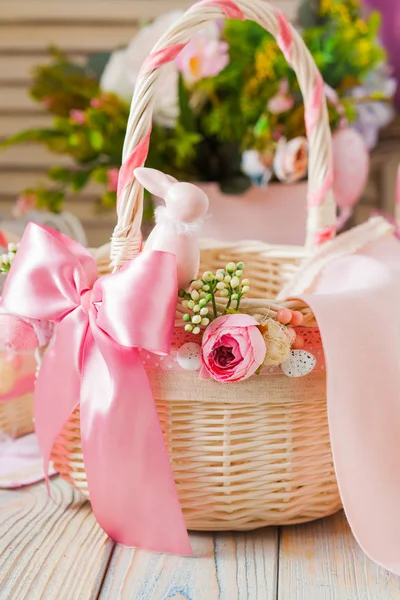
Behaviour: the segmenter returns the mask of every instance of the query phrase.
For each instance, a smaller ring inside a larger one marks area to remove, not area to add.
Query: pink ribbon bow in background
[[[26,229],[3,292],[2,305],[9,312],[19,316],[57,322],[56,332],[42,363],[35,389],[35,427],[47,470],[53,445],[72,412],[80,404],[82,450],[92,506],[97,520],[108,535],[117,542],[150,550],[181,554],[191,554],[191,549],[151,389],[138,349],[142,348],[161,354],[169,353],[174,323],[177,293],[176,259],[172,254],[154,251],[138,255],[116,273],[98,278],[95,260],[81,245],[58,233],[32,223]]]

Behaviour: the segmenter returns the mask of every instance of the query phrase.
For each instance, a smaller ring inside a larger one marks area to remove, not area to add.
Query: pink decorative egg
[[[354,129],[347,128],[337,131],[333,137],[333,155],[334,177],[333,189],[338,207],[341,209],[352,208],[360,198],[366,186],[369,172],[370,158],[365,142],[361,135]]]

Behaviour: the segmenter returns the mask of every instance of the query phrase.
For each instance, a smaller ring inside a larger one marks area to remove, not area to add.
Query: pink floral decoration
[[[192,84],[204,78],[217,76],[230,62],[228,51],[229,47],[226,42],[211,38],[205,35],[198,35],[191,40],[181,52],[176,59],[176,65],[187,83]]]
[[[13,208],[12,213],[15,218],[20,218],[24,215],[31,210],[35,209],[37,206],[37,199],[35,194],[31,193],[26,193],[19,196]]]
[[[279,114],[287,111],[291,109],[294,105],[294,98],[289,93],[289,84],[287,80],[282,80],[277,94],[270,99],[267,106],[269,111],[273,114]]]
[[[53,101],[54,100],[50,97],[44,97],[42,100],[44,104],[47,108],[51,108]]]
[[[301,179],[306,176],[308,168],[308,143],[306,138],[302,137],[298,137],[293,139],[288,142],[283,136],[279,141],[277,145],[273,166],[276,177],[283,183],[292,183]]]
[[[107,191],[114,192],[118,191],[117,190],[118,184],[119,170],[118,168],[114,168],[107,171]]]
[[[245,379],[254,374],[265,358],[267,349],[264,339],[258,327],[257,321],[252,317],[246,314],[230,314],[216,319],[207,327],[203,335],[201,356],[202,362],[200,377],[205,378],[211,377],[219,382],[237,382]]]
[[[90,102],[90,106],[95,109],[99,109],[101,106],[101,102],[99,98],[92,98]]]
[[[85,123],[86,121],[86,117],[84,112],[80,110],[74,109],[72,109],[69,114],[70,120],[76,124],[80,125]]]

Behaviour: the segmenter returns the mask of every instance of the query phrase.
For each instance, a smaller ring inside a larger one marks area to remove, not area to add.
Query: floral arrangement
[[[7,248],[8,252],[0,255],[0,273],[8,273],[11,267],[16,254],[20,244],[9,243]]]
[[[250,284],[248,279],[243,279],[244,262],[236,263],[231,262],[214,274],[209,271],[203,273],[202,277],[192,282],[188,291],[182,289],[179,293],[183,309],[189,311],[184,313],[183,318],[185,331],[196,336],[201,334],[201,347],[193,342],[189,342],[180,347],[178,363],[184,368],[191,370],[200,368],[200,378],[212,378],[220,383],[240,381],[260,372],[264,365],[271,367],[280,367],[283,372],[291,377],[304,376],[313,370],[316,364],[315,356],[304,350],[305,341],[302,335],[297,333],[296,328],[303,326],[304,316],[300,311],[281,308],[277,311],[276,318],[268,317],[261,324],[251,316],[239,310],[242,297],[249,292]]]
[[[241,193],[254,184],[265,186],[274,179],[288,184],[306,177],[308,162],[303,103],[296,78],[271,36],[253,22],[230,21],[207,26],[201,34],[196,35],[173,62],[162,70],[155,98],[153,136],[147,166],[169,172],[179,179],[194,181],[217,181],[224,192]],[[123,142],[129,113],[129,104],[141,65],[156,41],[180,15],[180,11],[173,11],[141,29],[126,48],[89,57],[85,64],[76,64],[54,49],[52,65],[36,67],[30,95],[54,117],[53,125],[47,128],[24,131],[6,141],[6,145],[29,141],[40,143],[56,154],[68,155],[75,163],[70,167],[53,166],[48,173],[50,183],[23,192],[17,204],[19,214],[34,206],[59,211],[67,193],[79,191],[93,181],[102,185],[101,206],[114,207]],[[306,1],[300,11],[299,21],[303,37],[325,80],[332,131],[349,125],[361,132],[369,148],[376,143],[379,128],[389,122],[392,116],[391,100],[396,88],[385,65],[385,53],[377,39],[380,17],[374,12],[364,19],[359,0],[323,0],[319,3]]]

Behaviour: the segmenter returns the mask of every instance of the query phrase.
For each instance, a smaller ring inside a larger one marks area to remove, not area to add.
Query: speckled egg
[[[281,364],[281,368],[284,374],[290,377],[302,377],[307,375],[312,372],[316,365],[317,361],[314,355],[307,351],[303,350],[292,350],[289,357],[286,361]]]
[[[178,350],[177,355],[177,359],[178,363],[183,370],[195,371],[199,370],[201,366],[201,346],[198,344],[193,342],[189,342],[182,345]]]

